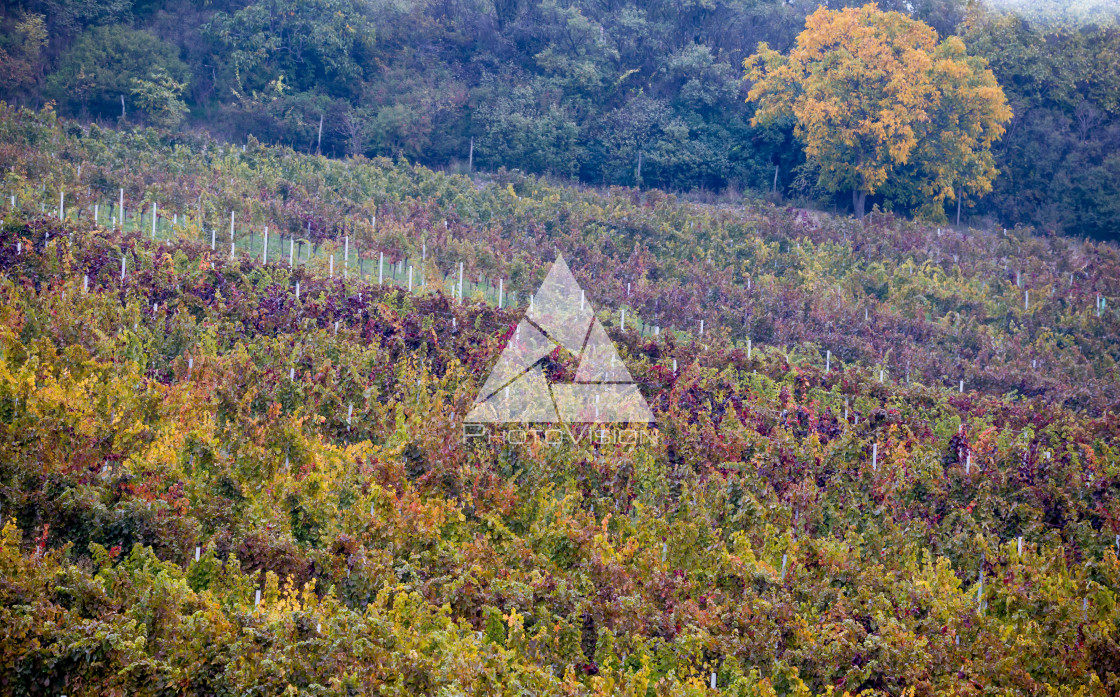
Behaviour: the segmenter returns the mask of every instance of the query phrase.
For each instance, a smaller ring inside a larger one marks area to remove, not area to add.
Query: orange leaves
[[[746,79],[753,83],[746,99],[758,105],[751,123],[762,126],[793,117],[795,135],[804,143],[806,154],[817,163],[821,185],[833,191],[850,190],[873,194],[905,171],[929,184],[925,192],[939,201],[962,182],[977,191],[985,190],[996,173],[988,164],[990,143],[1002,134],[1002,123],[1010,118],[1002,92],[982,63],[966,56],[962,40],[953,36],[938,45],[933,28],[897,12],[882,12],[873,4],[833,12],[822,7],[808,17],[794,49],[785,58],[762,43],[757,53],[745,61]],[[950,167],[933,172],[922,164],[939,161],[940,153],[926,144],[932,140],[944,144],[946,130],[960,145]],[[983,133],[986,137],[967,140],[957,133]],[[964,81],[978,84],[965,94],[958,85]]]

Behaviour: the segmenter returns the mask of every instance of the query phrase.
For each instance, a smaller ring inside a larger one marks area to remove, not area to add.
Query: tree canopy
[[[917,208],[934,216],[943,215],[943,201],[956,199],[964,189],[976,195],[987,193],[997,172],[990,148],[1012,116],[1004,94],[983,59],[967,55],[964,43],[956,36],[939,42],[933,28],[898,12],[883,12],[874,4],[832,12],[822,7],[809,16],[793,50],[786,56],[764,44],[744,63],[751,86],[747,99],[759,105],[751,123],[762,126],[788,119],[818,175],[820,184],[831,191],[851,191],[854,210],[862,218],[866,195],[879,192],[903,176],[914,178],[919,192],[929,200]]]

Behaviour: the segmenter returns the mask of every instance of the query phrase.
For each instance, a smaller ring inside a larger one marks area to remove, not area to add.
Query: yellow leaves
[[[933,28],[896,12],[882,12],[873,4],[833,12],[822,7],[809,16],[793,50],[787,58],[761,43],[756,54],[744,61],[745,79],[752,83],[746,100],[758,105],[751,124],[765,126],[789,115],[795,119],[794,133],[804,144],[806,153],[819,167],[821,184],[833,191],[846,189],[873,193],[884,186],[902,167],[938,162],[946,130],[974,136],[961,143],[949,169],[935,174],[924,170],[921,174],[937,183],[929,191],[953,190],[964,171],[974,172],[965,185],[982,192],[997,172],[986,161],[988,146],[1003,133],[1002,124],[1011,117],[1002,94],[983,62],[967,57],[963,42],[955,36],[939,44]],[[980,82],[966,95],[957,84]],[[981,150],[978,168],[972,153]],[[937,146],[928,147],[929,140],[939,141]]]

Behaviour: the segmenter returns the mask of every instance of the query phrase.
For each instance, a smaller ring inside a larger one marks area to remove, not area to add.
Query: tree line
[[[52,101],[65,116],[167,127],[197,126],[238,142],[248,137],[332,156],[387,155],[453,169],[506,167],[599,185],[619,184],[685,190],[769,193],[790,202],[851,210],[851,195],[824,184],[789,122],[756,120],[759,104],[749,102],[743,64],[764,43],[777,53],[789,53],[818,3],[808,0],[738,0],[674,3],[504,0],[424,3],[341,0],[286,0],[187,2],[108,0],[24,0],[0,8],[0,99],[37,107]],[[879,9],[899,11],[932,27],[939,42],[958,35],[970,56],[986,60],[1013,112],[1003,137],[992,144],[992,190],[963,191],[962,212],[966,220],[1031,225],[1062,232],[1113,237],[1120,219],[1120,30],[1105,11],[1091,15],[1092,24],[1006,14],[957,0],[885,1]],[[955,218],[958,201],[904,185],[868,193],[865,204],[907,213]]]

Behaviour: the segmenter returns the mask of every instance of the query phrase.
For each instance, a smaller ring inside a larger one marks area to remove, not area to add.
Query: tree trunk
[[[858,219],[863,220],[865,213],[865,206],[866,192],[858,189],[853,189],[852,196],[854,214]]]

